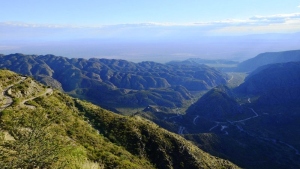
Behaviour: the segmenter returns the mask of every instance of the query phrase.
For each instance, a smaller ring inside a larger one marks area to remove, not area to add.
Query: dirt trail
[[[1,92],[1,94],[4,98],[4,103],[0,108],[0,112],[4,110],[8,107],[12,105],[13,101],[13,99],[8,95],[7,94],[8,90],[14,86],[15,85],[20,83],[24,81],[27,77],[21,77],[21,80],[20,80],[14,84],[10,85]]]
[[[45,92],[37,96],[29,98],[30,99],[23,100],[20,104],[21,106],[25,106],[31,109],[35,109],[35,106],[29,105],[26,104],[26,102],[37,98],[40,97],[44,96],[48,94],[52,94],[53,93],[53,89],[49,88],[47,88]]]
[[[217,124],[211,128],[210,128],[209,132],[210,131],[219,126],[219,124],[224,124],[228,123],[231,124],[238,123],[242,123],[246,121],[250,120],[254,118],[257,118],[259,116],[255,110],[251,108],[249,108],[254,114],[255,115],[244,119],[233,121],[221,122],[215,121],[213,121]]]
[[[225,136],[226,135],[230,134],[226,131],[225,130],[231,125],[237,127],[240,132],[243,132],[252,137],[254,137],[262,140],[269,141],[275,144],[280,144],[285,146],[294,151],[297,156],[300,156],[300,151],[293,146],[285,142],[271,138],[265,137],[260,137],[256,136],[253,134],[251,134],[243,129],[242,127],[238,125],[238,123],[242,123],[246,121],[251,120],[251,119],[259,117],[258,113],[252,108],[249,109],[254,113],[254,116],[249,117],[244,119],[235,121],[219,122],[215,121],[216,125],[210,128],[209,131],[211,131],[217,127],[221,126],[221,131],[225,132]],[[219,124],[230,124],[225,126]],[[248,102],[250,99],[249,97]]]
[[[4,99],[4,103],[0,108],[0,112],[4,110],[13,104],[13,98],[8,95],[7,94],[8,90],[12,88],[15,85],[20,83],[24,81],[27,77],[21,77],[21,80],[17,82],[14,84],[10,85],[4,89],[1,93],[3,95]],[[21,106],[25,106],[31,109],[35,109],[35,106],[29,105],[24,104],[28,101],[32,100],[39,97],[44,96],[48,94],[52,94],[53,93],[53,89],[49,88],[47,88],[45,92],[37,96],[24,100],[20,103]]]
[[[229,82],[233,79],[233,75],[231,75],[231,77],[228,81],[227,79],[227,83],[231,83]]]
[[[196,125],[196,121],[198,117],[199,119],[199,115],[197,115],[193,120],[193,124]]]

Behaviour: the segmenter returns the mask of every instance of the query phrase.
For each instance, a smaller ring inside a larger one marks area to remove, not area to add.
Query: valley
[[[96,59],[72,59],[51,55],[25,55],[21,54],[1,55],[0,60],[0,67],[13,70],[23,74],[11,84],[4,86],[2,91],[2,112],[10,111],[11,107],[17,107],[34,111],[40,110],[41,105],[47,106],[46,102],[38,101],[48,97],[56,97],[62,92],[77,98],[87,100],[112,111],[116,114],[98,114],[96,110],[85,107],[85,102],[73,100],[65,105],[75,105],[72,109],[79,113],[89,124],[106,138],[118,146],[122,146],[131,153],[150,159],[150,164],[157,164],[157,159],[154,158],[155,149],[152,149],[154,143],[144,137],[149,137],[148,129],[141,127],[150,122],[154,125],[153,129],[159,128],[168,130],[177,138],[190,141],[199,148],[209,154],[229,160],[243,168],[299,168],[300,135],[294,134],[299,132],[300,109],[299,104],[300,98],[299,87],[300,62],[296,62],[300,56],[299,51],[275,53],[274,59],[266,59],[266,57],[272,57],[272,53],[263,54],[244,62],[235,63],[236,67],[223,65],[234,63],[225,61],[211,62],[193,59],[181,62],[171,62],[164,64],[152,62],[135,63],[122,60]],[[255,59],[257,63],[264,59],[266,65],[257,68],[246,68],[252,72],[242,72],[240,66]],[[211,63],[222,63],[223,67],[210,67],[200,62]],[[32,81],[28,75],[47,85],[43,87]],[[168,140],[169,134],[165,134],[159,141]],[[160,161],[166,165],[171,165],[174,161]],[[28,92],[19,92],[24,88],[29,88]],[[152,145],[150,150],[145,149],[146,145]],[[128,120],[136,126],[127,125]],[[169,157],[162,155],[167,158],[177,159],[177,157]],[[284,58],[291,54],[291,58]],[[118,131],[126,127],[125,131]],[[155,134],[150,137],[159,137]],[[135,142],[130,143],[134,137]],[[12,94],[6,95],[11,90]],[[178,166],[173,164],[171,168]],[[117,114],[127,115],[124,117]]]
[[[296,0],[276,1],[261,1],[257,0],[245,1],[234,0],[226,1],[184,1],[180,0],[164,1],[76,1],[66,0],[38,1],[34,0],[24,1],[1,1],[0,19],[0,169],[242,169],[300,169],[300,4]]]
[[[245,168],[298,168],[300,165],[298,162],[300,160],[299,151],[299,138],[297,134],[299,131],[299,101],[300,94],[297,86],[299,86],[299,62],[283,62],[260,68],[255,71],[245,78],[241,78],[240,73],[234,72],[229,74],[230,77],[226,85],[231,87],[218,86],[201,96],[199,100],[191,105],[181,116],[175,116],[171,119],[158,120],[162,117],[156,113],[150,118],[158,124],[168,129],[181,135],[187,139],[191,140],[204,150],[220,157],[227,158]],[[234,81],[237,78],[246,80],[236,85]],[[143,118],[150,116],[142,114]],[[215,138],[211,141],[209,136]],[[149,114],[149,110],[144,113]],[[284,133],[290,133],[289,135]]]

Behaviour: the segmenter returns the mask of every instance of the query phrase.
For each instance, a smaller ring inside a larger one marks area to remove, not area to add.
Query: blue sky
[[[74,56],[71,52],[64,52],[60,53],[59,50],[53,51],[54,47],[40,51],[36,50],[46,46],[50,43],[55,46],[60,42],[68,42],[72,43],[75,41],[91,39],[98,42],[127,43],[135,43],[139,42],[148,43],[166,42],[168,49],[171,43],[178,41],[194,42],[195,47],[199,40],[207,36],[238,36],[254,34],[277,33],[293,33],[300,32],[300,0],[265,0],[178,0],[97,0],[16,0],[10,1],[4,0],[0,0],[1,7],[0,14],[0,53],[19,52],[34,52],[35,50],[42,53],[56,53],[69,56]],[[88,55],[88,57],[101,56],[105,54],[98,53]],[[87,53],[84,50],[80,53]]]
[[[53,0],[49,1],[45,0],[16,0],[12,1],[0,0],[1,4],[0,17],[0,31],[2,28],[2,35],[12,39],[14,36],[23,37],[31,37],[38,38],[42,36],[46,37],[50,34],[54,38],[68,38],[72,37],[79,38],[123,36],[129,37],[134,34],[138,36],[156,36],[169,35],[181,33],[185,34],[193,32],[197,34],[214,35],[242,34],[296,32],[300,31],[300,1],[296,0],[274,0],[270,1],[254,0],[150,0],[109,0],[104,1],[100,0]]]
[[[21,22],[35,24],[61,24],[87,26],[112,25],[117,24],[157,23],[188,24],[193,23],[219,21],[230,19],[245,20],[254,16],[266,16],[283,14],[300,13],[299,7],[300,3],[298,0],[268,0],[264,1],[260,0],[176,0],[108,0],[104,1],[102,0],[53,0],[49,1],[45,0],[15,0],[13,1],[1,0],[0,20],[3,22]]]

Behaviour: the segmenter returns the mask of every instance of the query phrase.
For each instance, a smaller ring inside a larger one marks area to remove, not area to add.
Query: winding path
[[[236,121],[230,121],[234,123],[239,122],[244,122],[257,117],[260,116],[251,108],[250,108],[255,115],[251,117],[240,120]]]
[[[35,109],[35,106],[29,105],[26,104],[27,101],[30,101],[36,99],[36,98],[44,96],[48,94],[52,94],[53,93],[53,89],[49,88],[47,88],[45,92],[37,96],[27,99],[23,100],[20,104],[20,105],[25,106],[31,109]]]
[[[227,83],[231,83],[229,82],[233,79],[233,75],[231,75],[231,77],[228,81],[227,79]]]
[[[5,102],[0,108],[0,112],[4,110],[13,104],[13,98],[8,95],[7,94],[9,90],[10,89],[15,85],[20,83],[24,81],[27,77],[21,77],[21,80],[11,85],[10,85],[1,92],[1,94],[2,94],[4,98],[4,102]],[[26,102],[42,96],[44,96],[48,94],[52,94],[53,93],[53,89],[49,88],[47,88],[45,92],[37,96],[33,97],[32,97],[28,99],[23,100],[20,104],[21,106],[25,106],[31,109],[35,109],[35,106],[29,105],[24,104],[26,103]]]
[[[0,108],[0,113],[2,111],[11,105],[13,102],[12,98],[5,94],[9,89],[10,88],[6,88],[2,93],[3,98],[4,96],[3,103],[4,103]]]
[[[247,101],[249,102],[247,103],[251,103],[251,99],[249,97]]]
[[[199,115],[197,115],[193,120],[193,124],[196,125],[196,121],[198,117],[199,119]]]
[[[12,105],[13,101],[12,97],[11,97],[8,95],[7,94],[8,90],[10,89],[15,85],[20,83],[24,81],[27,77],[22,77],[20,78],[22,79],[17,82],[11,85],[10,85],[1,92],[1,94],[4,98],[4,103],[0,108],[0,112],[4,110],[8,107]]]
[[[257,118],[259,116],[255,110],[251,108],[249,108],[254,114],[255,115],[241,120],[231,121],[223,122],[213,121],[217,124],[216,125],[210,128],[209,131],[211,131],[216,128],[221,124],[226,124],[230,123],[229,124],[234,126],[238,128],[241,132],[245,132],[250,135],[250,134],[245,131],[244,130],[243,128],[238,125],[234,124],[237,123],[242,123],[246,121],[250,120],[254,118]],[[230,134],[226,131],[224,130],[229,127],[226,125],[221,125],[221,131],[226,133],[224,134],[226,135]]]
[[[269,141],[275,144],[281,144],[293,150],[297,156],[300,156],[300,151],[293,146],[289,144],[282,141],[277,140],[272,138],[264,137],[258,137],[253,134],[251,134],[243,129],[242,127],[236,124],[237,123],[241,123],[250,120],[259,116],[256,111],[252,108],[250,108],[254,114],[254,116],[240,120],[234,121],[223,122],[219,122],[215,121],[216,125],[209,129],[209,131],[211,131],[215,128],[219,126],[221,124],[229,123],[231,125],[235,126],[241,132],[243,132],[252,137],[254,137],[258,138],[262,140]],[[225,132],[225,136],[226,135],[230,134],[224,130],[229,127],[224,125],[221,125],[221,131],[223,131]],[[250,99],[249,97],[248,102]]]
[[[210,128],[209,131],[211,131],[215,128],[219,126],[220,122],[216,122],[215,121],[216,125]]]

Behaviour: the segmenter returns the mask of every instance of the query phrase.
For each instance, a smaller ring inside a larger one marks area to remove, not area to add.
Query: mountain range
[[[289,50],[291,51],[270,52],[261,53],[254,57],[241,62],[236,61],[232,60],[218,59],[209,60],[209,59],[196,58],[192,58],[181,61],[173,61],[167,62],[167,64],[186,65],[196,65],[203,64],[207,65],[211,67],[214,67],[223,72],[243,72],[250,73],[260,67],[263,66],[270,64],[278,63],[295,62],[300,61],[300,50]]]
[[[215,87],[202,96],[201,98],[188,108],[185,115],[176,116],[172,118],[167,118],[155,121],[170,130],[184,136],[184,137],[197,143],[199,147],[212,154],[224,158],[229,159],[243,168],[300,168],[300,143],[299,131],[300,111],[300,94],[299,90],[300,82],[300,62],[288,62],[268,65],[259,68],[247,77],[244,83],[234,88],[229,88],[223,85]],[[151,113],[148,109],[145,113]]]
[[[206,90],[220,84],[225,84],[228,78],[226,74],[222,73],[217,70],[204,65],[192,65],[188,66],[178,65],[163,64],[152,62],[148,62],[134,63],[123,60],[105,59],[72,59],[51,55],[38,56],[36,55],[10,54],[12,55],[2,55],[0,58],[0,68],[7,69],[26,75],[32,76],[45,84],[62,90],[74,96],[92,101],[97,104],[107,107],[144,107],[151,104],[170,107],[181,107],[185,101],[190,100],[193,96],[189,93],[192,91],[201,91]]]
[[[245,72],[251,72],[258,68],[258,67],[269,64],[280,63],[291,62],[300,61],[300,50],[293,50],[291,51],[274,52],[270,52],[262,53],[253,58],[249,59],[238,64],[234,71]]]
[[[36,85],[34,80],[25,79],[26,85],[15,85],[9,92],[14,98],[11,105],[4,112],[3,117],[10,119],[5,113],[12,108],[16,111],[23,106],[28,108],[63,107],[68,107],[77,113],[80,118],[91,125],[110,144],[120,146],[133,155],[128,166],[140,166],[162,168],[207,168],[216,163],[212,168],[220,167],[231,168],[236,167],[227,161],[218,161],[218,158],[229,160],[243,168],[300,168],[300,139],[299,135],[300,107],[300,59],[299,50],[291,51],[262,53],[253,58],[240,63],[223,61],[208,62],[200,59],[190,59],[180,62],[171,62],[164,64],[152,62],[146,62],[134,63],[123,60],[107,59],[74,59],[51,55],[26,55],[20,54],[0,55],[0,68],[12,70],[40,81],[48,86]],[[81,143],[88,153],[92,152],[96,154],[93,158],[87,157],[87,162],[96,162],[114,168],[116,163],[122,167],[127,165],[120,163],[121,153],[117,155],[113,153],[117,162],[108,163],[98,151],[93,152],[87,143]],[[62,92],[78,98],[87,100],[120,113],[118,108],[124,107],[134,112],[128,116],[117,115],[84,101],[72,98]],[[20,76],[10,72],[11,78],[2,78],[2,92],[10,85],[20,81]],[[50,86],[56,88],[54,94],[47,93],[50,98],[63,103],[59,104],[40,96],[43,90],[50,91]],[[217,69],[202,64],[236,64],[236,67],[230,66]],[[247,76],[241,84],[237,84],[236,80],[237,76]],[[206,167],[206,161],[198,161],[199,154],[204,154],[203,160],[210,159]],[[32,101],[23,102],[25,98],[29,100],[31,96],[38,97]],[[177,145],[185,145],[189,151],[181,151],[182,146]],[[65,130],[67,134],[73,134],[77,132]],[[2,103],[2,108],[10,104]],[[22,88],[31,88],[22,92]],[[54,104],[47,106],[47,101]],[[102,162],[96,161],[101,157]],[[184,163],[177,159],[184,159]],[[185,139],[192,141],[187,143]],[[199,148],[209,154],[202,152]],[[174,133],[167,132],[166,129]]]

